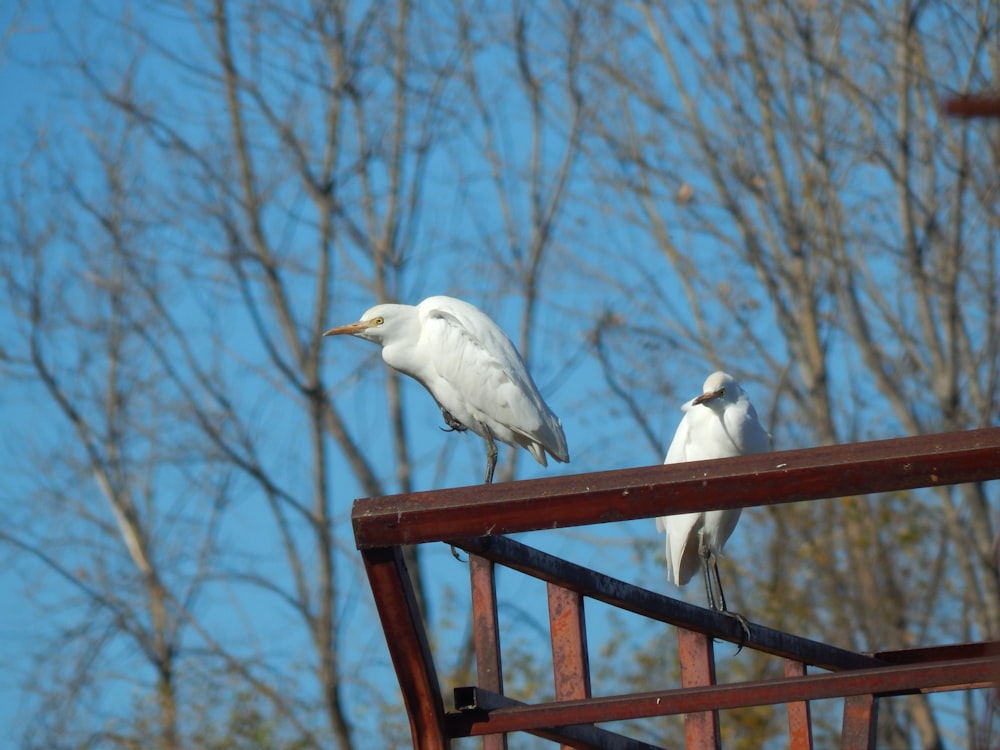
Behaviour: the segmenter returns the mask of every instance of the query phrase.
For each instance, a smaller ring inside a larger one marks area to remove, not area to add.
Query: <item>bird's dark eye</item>
[[[723,396],[725,393],[725,388],[720,388],[717,393],[718,393],[719,396]]]
[[[375,325],[382,325],[384,322],[384,318],[380,316],[375,318],[374,318],[372,322]]]

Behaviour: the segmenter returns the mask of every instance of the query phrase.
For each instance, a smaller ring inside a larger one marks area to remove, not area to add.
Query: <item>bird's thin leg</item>
[[[738,645],[737,654],[741,651],[744,645],[749,641],[751,633],[748,619],[743,614],[728,610],[723,591],[717,563],[717,558],[713,557],[712,564],[714,572],[714,576],[718,592],[718,601],[720,605],[718,611],[736,620],[739,624],[741,628],[742,637]]]
[[[718,560],[704,540],[704,529],[699,535],[699,553],[701,558],[710,608],[735,619],[740,624],[742,636],[736,653],[740,652],[750,637],[750,631],[749,622],[745,616],[740,613],[728,611],[725,599],[718,567]]]
[[[498,455],[498,450],[489,428],[483,424],[485,436],[487,443],[487,465],[485,479],[485,484],[492,484],[493,476],[497,461]]]
[[[716,604],[715,608],[719,611],[724,612],[728,612],[728,610],[721,582],[721,579],[718,567],[717,558],[713,556],[711,561],[716,589],[718,593],[718,598],[715,600]]]
[[[449,432],[456,431],[461,432],[467,430],[467,427],[458,420],[447,410],[440,406],[442,414],[444,420],[448,426],[447,428],[440,428],[444,431]],[[464,562],[458,552],[454,545],[449,545],[453,557],[460,562]]]
[[[485,484],[492,484],[493,476],[498,456],[498,450],[492,436],[491,432],[487,426],[483,425],[485,436],[487,443],[487,465],[485,479]],[[462,561],[454,546],[450,546],[453,555],[457,560]],[[456,421],[457,426],[452,429],[459,429],[463,430],[468,429]],[[449,413],[442,409],[443,413],[447,419],[453,419]]]
[[[710,561],[711,553],[704,541],[704,529],[699,531],[699,553],[706,592],[706,595],[710,609],[716,610],[717,609],[712,582],[710,567]]]

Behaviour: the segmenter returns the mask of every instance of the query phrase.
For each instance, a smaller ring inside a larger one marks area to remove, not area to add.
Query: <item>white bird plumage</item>
[[[428,390],[440,408],[447,425],[456,430],[470,429],[487,441],[487,483],[491,483],[497,455],[494,439],[515,447],[522,446],[543,466],[547,465],[546,452],[559,462],[569,462],[569,454],[561,423],[542,398],[520,354],[502,329],[484,313],[468,302],[447,296],[432,296],[415,305],[381,304],[368,309],[358,322],[326,330],[324,336],[350,334],[379,344],[386,364],[418,381]]]
[[[746,393],[732,376],[723,372],[714,372],[704,382],[702,394],[681,406],[684,415],[667,452],[664,464],[723,458],[770,451],[771,441]],[[712,608],[725,611],[726,607],[719,579],[716,560],[737,525],[741,509],[681,514],[656,518],[657,529],[666,532],[666,555],[669,580],[679,585],[685,585],[700,567],[703,571],[709,603]],[[719,596],[716,602],[709,565],[714,573]]]

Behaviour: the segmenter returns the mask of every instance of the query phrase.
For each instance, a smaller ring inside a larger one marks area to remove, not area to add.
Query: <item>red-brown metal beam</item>
[[[414,750],[448,750],[450,743],[444,723],[444,709],[438,680],[410,577],[399,547],[363,550],[362,555],[391,659],[394,665],[409,719]]]
[[[587,698],[591,696],[591,689],[583,596],[577,592],[549,583],[547,585],[555,694],[556,701]]]
[[[503,695],[502,663],[495,579],[495,567],[493,562],[477,555],[469,554],[469,560],[473,625],[473,636],[477,667],[477,685],[498,695]],[[483,738],[482,750],[507,750],[507,740],[505,735],[491,735]]]
[[[660,746],[654,745],[589,725],[576,726],[544,727],[526,730],[530,734],[580,750],[665,750]],[[529,705],[472,685],[454,689],[456,706],[462,713],[445,715],[453,737],[468,736],[467,728],[471,719],[481,718],[496,709],[525,706]]]
[[[845,699],[841,741],[841,749],[846,750],[876,750],[877,719],[878,711],[878,698],[870,694],[851,695]]]
[[[584,699],[591,697],[589,665],[583,598],[580,594],[549,582],[547,586],[547,596],[549,607],[550,635],[555,695],[556,700]],[[565,743],[561,745],[562,750],[571,750],[572,746]]]
[[[454,544],[472,554],[489,558],[495,562],[548,582],[557,584],[594,599],[648,618],[696,631],[737,644],[744,638],[743,630],[734,618],[644,589],[553,556],[505,537],[495,536],[472,540],[456,540]],[[779,631],[751,622],[747,647],[785,658],[791,658],[829,670],[852,669],[881,666],[886,663],[873,657]]]
[[[505,705],[489,711],[445,717],[427,639],[398,544],[458,539],[464,548],[567,589],[649,617],[714,636],[737,641],[738,629],[732,619],[614,580],[491,534],[608,522],[699,510],[744,507],[1000,478],[1000,428],[783,452],[706,462],[696,462],[380,498],[355,502],[352,519],[409,716],[415,749],[445,750],[450,737],[516,731],[558,735],[562,726],[603,736],[591,723],[669,714],[701,712],[743,706],[848,696],[844,743],[864,732],[872,744],[878,696],[989,686],[1000,672],[1000,644],[966,644],[861,655],[751,624],[750,647],[826,668],[856,670],[780,681],[762,681],[527,706]],[[606,747],[601,743],[567,742],[572,747]],[[495,674],[499,678],[498,645]]]
[[[738,508],[959,483],[1000,478],[1000,428],[985,429],[771,453],[707,461],[663,465],[491,485],[482,485],[360,500],[354,503],[352,515],[356,542],[359,549],[620,521],[714,509]]]
[[[982,117],[991,118],[1000,117],[1000,97],[995,94],[964,94],[951,97],[942,102],[944,112],[951,116],[969,119]]]
[[[973,642],[908,648],[875,652],[872,656],[890,664],[924,664],[932,662],[974,658],[984,656],[993,656],[1000,657],[1000,641],[991,642]]]
[[[813,744],[810,707],[808,701],[795,701],[787,704],[786,708],[788,716],[789,730],[789,750],[813,750]],[[804,677],[807,672],[806,665],[798,661],[785,659],[784,664],[784,675],[788,678],[795,678]]]
[[[716,680],[714,650],[712,638],[704,634],[679,627],[678,636],[682,687],[686,689],[714,685]],[[685,737],[687,750],[721,750],[721,742],[718,711],[713,710],[685,713]]]
[[[527,731],[543,727],[589,724],[712,710],[787,703],[798,700],[815,700],[858,695],[901,695],[948,687],[966,689],[971,686],[990,686],[1000,667],[1000,657],[980,657],[926,665],[918,664],[854,670],[789,679],[785,678],[734,683],[700,688],[676,689],[607,697],[598,697],[583,701],[551,702],[508,708],[499,708],[486,714],[449,715],[448,722],[452,736],[475,736],[498,732]]]

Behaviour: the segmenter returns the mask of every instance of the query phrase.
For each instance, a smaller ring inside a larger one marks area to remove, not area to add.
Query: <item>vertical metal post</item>
[[[681,670],[681,682],[683,687],[696,687],[716,684],[713,640],[710,636],[682,628],[678,628],[679,651]],[[685,714],[685,733],[687,750],[721,750],[721,744],[718,711],[713,711]]]
[[[591,688],[584,608],[582,595],[549,582],[547,586],[556,701],[591,698]]]
[[[361,552],[392,662],[395,669],[410,722],[414,750],[448,750],[450,743],[444,721],[444,711],[440,688],[420,612],[400,547],[367,548]]]
[[[555,695],[556,700],[586,699],[591,697],[591,689],[584,609],[582,595],[548,582],[547,588]],[[562,750],[572,750],[570,745],[561,745]]]
[[[468,557],[472,600],[473,634],[477,668],[477,683],[479,687],[503,695],[502,664],[496,595],[495,574],[495,567],[492,561],[470,553]],[[483,750],[507,750],[507,740],[505,734],[484,735],[482,743]]]
[[[786,703],[789,727],[789,750],[813,750],[813,742],[811,728],[811,715],[808,701]],[[787,659],[784,662],[784,677],[789,678],[802,677],[806,676],[806,665],[798,661]]]
[[[878,698],[872,694],[851,696],[845,698],[841,747],[847,750],[876,750],[877,717],[878,711]]]

